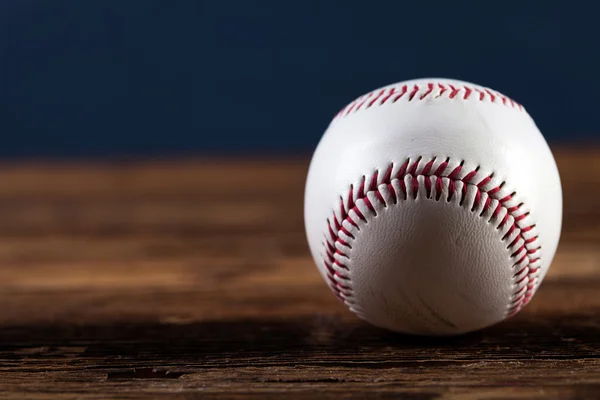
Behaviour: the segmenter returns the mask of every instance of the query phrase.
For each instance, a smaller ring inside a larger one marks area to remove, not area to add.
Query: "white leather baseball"
[[[307,178],[305,196],[305,222],[308,241],[315,262],[334,294],[360,317],[377,326],[405,333],[431,335],[454,335],[487,327],[517,313],[530,301],[551,264],[559,241],[562,217],[562,195],[559,174],[549,147],[532,119],[522,106],[498,92],[466,82],[446,79],[419,79],[386,86],[360,97],[341,110],[329,125],[314,154]]]

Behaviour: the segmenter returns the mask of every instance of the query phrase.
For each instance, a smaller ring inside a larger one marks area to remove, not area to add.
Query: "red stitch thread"
[[[339,278],[343,280],[350,281],[350,278],[346,277],[342,275],[336,271],[334,275]]]
[[[363,180],[362,180],[358,190],[358,193],[357,198],[363,198],[364,196],[364,188],[365,178],[363,175]]]
[[[421,157],[418,157],[416,161],[415,161],[410,169],[409,173],[410,175],[415,176],[416,174],[416,170],[421,159]]]
[[[431,198],[431,182],[430,177],[426,175],[424,179],[425,179],[425,184],[427,196],[427,198]]]
[[[471,179],[477,174],[477,170],[473,170],[465,176],[462,180],[465,182],[470,183]]]
[[[407,169],[409,164],[409,160],[407,160],[401,167],[397,175],[399,179],[402,179]]]
[[[513,213],[517,211],[522,205],[522,203],[518,205],[507,209],[508,212]]]
[[[333,265],[345,270],[349,270],[348,266],[336,259],[335,255],[349,260],[349,255],[333,244],[338,243],[345,248],[351,249],[352,245],[340,237],[341,232],[353,241],[356,237],[342,225],[344,220],[360,231],[358,224],[352,218],[348,210],[351,210],[365,223],[369,222],[356,206],[354,200],[354,193],[357,193],[356,199],[362,199],[366,207],[377,216],[375,207],[365,192],[365,176],[357,189],[351,184],[346,203],[346,209],[340,197],[340,214],[342,222],[334,215],[332,219],[327,221],[329,238],[324,242],[325,250],[325,264],[329,285],[336,296],[345,303],[352,304],[352,287],[341,283],[337,280],[347,281],[350,285],[350,278],[341,274],[333,269]],[[514,315],[531,300],[536,285],[537,273],[541,267],[532,265],[540,260],[539,253],[540,248],[526,248],[537,240],[538,235],[525,240],[523,234],[532,231],[536,224],[521,228],[517,226],[517,222],[525,218],[529,212],[517,216],[513,215],[524,204],[508,208],[497,228],[503,227],[508,223],[509,217],[513,216],[513,222],[501,240],[506,240],[519,229],[518,233],[506,249],[512,248],[522,240],[520,247],[512,252],[511,258],[520,257],[513,266],[522,266],[514,275],[515,279],[527,271],[515,284],[519,285],[527,279],[528,283],[516,292],[507,312],[507,316]],[[410,158],[402,165],[396,177],[405,200],[408,194],[404,178],[410,176],[413,198],[417,198],[419,186],[418,175],[423,177],[427,197],[431,199],[432,189],[431,177],[435,175],[436,200],[440,199],[443,192],[442,176],[450,160],[445,161],[431,174],[435,159],[427,162],[419,175],[417,169],[422,157],[418,157],[411,165]],[[465,175],[462,179],[458,177],[462,169],[462,162],[448,176],[449,193],[446,201],[451,201],[455,188],[455,182],[462,182],[461,203],[465,200],[467,188],[477,173],[477,169]],[[372,176],[368,189],[383,206],[388,207],[385,198],[377,186],[379,174],[377,170]],[[385,184],[393,201],[397,203],[397,194],[392,181],[393,164],[390,164],[380,184]],[[480,205],[484,186],[491,180],[493,174],[474,185],[476,190],[471,210],[473,211]],[[481,214],[490,209],[492,197],[498,193],[504,183],[488,191]],[[514,193],[497,200],[497,204],[489,221],[498,217],[502,208],[502,204],[513,198]]]
[[[351,234],[345,227],[341,226],[338,230],[342,232],[353,239],[355,239],[354,235]]]
[[[353,196],[353,192],[354,188],[352,184],[350,186],[350,191],[348,195],[346,208],[349,210],[353,208],[354,206]]]
[[[436,189],[437,195],[436,200],[440,201],[441,196],[443,193],[443,182],[441,178],[439,177],[437,177],[436,182]]]
[[[514,283],[519,284],[521,283],[526,279],[528,279],[528,275],[525,275],[518,281]]]
[[[359,228],[356,222],[352,219],[350,215],[348,215],[346,219],[346,220],[356,228],[358,229]]]
[[[372,92],[368,94],[365,99],[361,102],[360,103],[356,109],[356,111],[359,111],[360,109],[365,103],[373,94],[373,92]]]
[[[463,182],[463,184],[461,192],[462,193],[461,198],[459,204],[462,206],[466,197],[467,193],[467,184]]]
[[[520,289],[513,295],[515,296],[519,296],[524,293],[521,292],[528,290],[527,289],[527,288],[528,287],[524,286]]]
[[[483,214],[489,210],[489,207],[491,203],[491,197],[488,195],[486,198],[486,200],[483,208],[481,214],[480,212],[480,217],[484,215]]]
[[[449,96],[450,99],[452,99],[456,96],[460,89],[455,88],[453,85],[449,85],[452,90]]]
[[[387,205],[382,195],[379,190],[377,190],[374,192],[379,201],[385,206],[387,206]]]
[[[524,243],[520,248],[511,254],[511,258],[515,257],[522,252],[526,247]],[[518,241],[518,236],[517,239]]]
[[[519,216],[515,217],[515,221],[517,221],[517,222],[522,220],[526,218],[529,214],[530,213],[526,213],[524,214],[523,214]]]
[[[373,175],[371,181],[369,185],[369,189],[367,190],[371,191],[376,190],[377,186],[378,171],[376,171]]]
[[[479,188],[482,188],[484,186],[488,183],[489,183],[492,177],[491,176],[487,176],[481,181],[477,184],[478,189]]]
[[[385,175],[384,176],[382,181],[385,183],[385,182],[389,182],[391,178],[391,176],[393,169],[393,163],[387,170]]]
[[[455,179],[450,178],[449,183],[449,193],[447,201],[450,202],[454,194],[455,185],[454,180]]]
[[[346,254],[342,252],[338,249],[336,249],[335,251],[335,255],[336,254],[343,257],[348,258],[349,258]]]
[[[440,82],[429,82],[421,86],[414,83],[411,90],[406,83],[400,87],[391,87],[375,90],[356,99],[338,112],[335,118],[340,118],[349,115],[362,109],[368,109],[377,104],[382,105],[392,98],[392,103],[394,103],[410,91],[408,101],[419,100],[425,100],[432,93],[436,86],[440,89],[439,93],[436,98],[442,97],[449,90],[446,86]],[[451,89],[447,94],[448,99],[453,99],[458,95],[461,90],[465,90],[462,99],[466,100],[470,98],[474,91],[479,93],[478,101],[486,101],[486,94],[488,94],[491,102],[496,104],[496,97],[500,97],[502,105],[524,111],[523,106],[512,99],[498,93],[493,93],[490,89],[471,86],[446,84]],[[427,90],[417,98],[418,91],[426,85]],[[401,90],[398,93],[397,89]]]
[[[333,219],[334,223],[335,229],[339,231],[341,227],[341,225],[338,220],[336,216],[334,215]]]
[[[484,92],[477,88],[474,88],[474,90],[478,92],[480,95],[479,100],[482,101],[484,100],[485,94]]]
[[[386,90],[381,90],[377,96],[369,102],[367,106],[368,108],[372,106],[383,94],[385,91]]]
[[[463,97],[464,100],[467,100],[470,95],[472,91],[472,89],[466,86],[464,87],[465,89],[465,93]]]
[[[506,240],[515,230],[516,229],[516,225],[514,222],[509,229],[503,237],[502,240]],[[509,215],[507,212],[507,216]]]
[[[412,101],[414,97],[418,91],[419,89],[418,85],[415,84],[412,92],[410,93],[409,97],[409,101]]]
[[[487,92],[490,96],[490,98],[492,102],[496,102],[495,101],[496,96],[488,89],[484,89],[486,93]]]
[[[499,226],[499,227],[503,227],[507,222],[509,218],[510,214],[508,213],[506,213],[501,222]]]
[[[380,105],[386,104],[385,103],[395,92],[395,88],[391,88],[389,93],[381,100]]]
[[[374,207],[371,202],[367,196],[366,195],[363,199],[363,200],[365,204],[372,212],[376,214],[376,211]]]
[[[402,87],[402,91],[396,96],[394,98],[392,101],[394,103],[404,95],[407,91],[407,85],[403,85]]]
[[[495,219],[501,211],[502,205],[499,201],[492,215],[492,219]]]
[[[428,90],[419,98],[422,100],[430,94],[433,90],[434,84],[432,83],[428,83]]]
[[[329,250],[328,254],[335,252],[336,249],[335,248],[331,243],[328,242],[330,241],[327,241],[325,242],[327,246],[327,250]]]
[[[407,200],[407,193],[406,186],[404,180],[400,180],[400,187],[402,194],[403,192],[404,200]]]
[[[494,188],[489,191],[488,192],[489,195],[494,195],[501,190],[501,186],[499,186]]]
[[[423,175],[425,175],[427,176],[432,167],[435,160],[435,157],[434,159],[428,162],[423,169],[424,170],[420,173]]]
[[[350,245],[345,241],[339,237],[339,234],[336,240],[336,242],[338,242],[344,246],[346,247],[350,247]]]
[[[329,220],[327,221],[328,223],[329,233],[331,237],[331,238],[335,243],[335,240],[337,236],[334,232],[332,228],[331,227]]]
[[[341,196],[340,197],[341,200],[339,209],[340,211],[340,216],[343,221],[345,219],[347,215],[346,216],[346,211],[344,207],[343,206],[343,200]]]
[[[521,236],[517,236],[508,246],[507,248],[510,248],[516,245],[516,244],[521,238]]]
[[[448,178],[452,180],[456,180],[458,179],[458,175],[462,169],[462,165],[459,165],[452,171],[448,177]]]
[[[419,183],[416,177],[414,177],[411,179],[411,183],[413,194],[413,199],[416,199],[417,197],[419,185]]]
[[[358,101],[360,101],[361,98],[360,98],[356,100],[351,103],[350,106],[347,111],[346,114],[347,115],[351,113],[353,109],[356,105]]]
[[[448,165],[448,161],[450,160],[445,160],[447,161],[442,162],[435,172],[434,175],[441,177],[442,175],[445,171]]]
[[[390,182],[388,185],[387,183],[388,191],[393,199],[393,203],[395,204],[397,203],[397,199],[395,191],[393,186]]]
[[[357,215],[359,218],[365,222],[366,222],[366,218],[364,216],[356,206],[355,205],[352,209]]]
[[[472,212],[473,211],[479,206],[481,199],[481,192],[478,186],[477,188],[474,201],[472,208]]]

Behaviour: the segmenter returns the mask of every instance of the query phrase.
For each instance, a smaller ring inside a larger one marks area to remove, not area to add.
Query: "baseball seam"
[[[369,177],[363,176],[357,185],[351,184],[347,196],[340,196],[338,204],[327,221],[327,229],[325,235],[323,260],[328,284],[335,295],[353,311],[360,315],[362,311],[354,296],[350,274],[350,250],[362,226],[378,215],[376,208],[400,205],[404,201],[412,201],[423,198],[435,201],[445,200],[478,213],[480,218],[488,218],[487,223],[499,230],[513,261],[512,293],[507,303],[505,317],[511,316],[519,312],[531,299],[539,282],[541,263],[541,248],[536,226],[523,202],[518,202],[515,192],[508,192],[504,181],[498,182],[493,173],[486,175],[482,174],[479,167],[467,172],[462,161],[458,164],[447,158],[434,157],[427,161],[420,156],[415,160],[408,159],[401,165],[390,164],[383,174],[378,169]]]
[[[397,85],[375,90],[368,93],[358,98],[339,111],[334,120],[340,117],[347,116],[362,110],[368,109],[376,105],[381,106],[388,103],[395,103],[402,99],[408,102],[425,100],[430,99],[445,98],[457,100],[487,102],[499,104],[516,109],[521,111],[525,111],[523,106],[506,96],[500,93],[488,88],[472,85],[465,85],[436,82],[431,82],[423,84],[410,84]]]

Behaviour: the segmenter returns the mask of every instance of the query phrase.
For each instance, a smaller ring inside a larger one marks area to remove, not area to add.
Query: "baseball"
[[[521,104],[492,89],[461,81],[446,79],[419,79],[392,84],[363,95],[344,107],[332,120],[318,144],[310,165],[305,190],[305,221],[308,243],[316,265],[335,296],[361,318],[379,327],[410,334],[433,335],[455,335],[488,327],[516,314],[529,303],[548,270],[558,246],[562,219],[562,193],[558,170],[549,147],[533,120]]]

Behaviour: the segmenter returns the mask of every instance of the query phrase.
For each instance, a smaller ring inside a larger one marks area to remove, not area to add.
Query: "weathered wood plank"
[[[594,398],[600,396],[600,184],[599,151],[562,149],[556,153],[564,185],[565,217],[562,241],[555,262],[534,300],[521,314],[493,328],[460,337],[443,339],[419,338],[385,332],[361,322],[343,308],[328,291],[309,256],[303,230],[302,199],[307,160],[278,161],[234,160],[170,161],[140,163],[0,165],[0,354],[0,397],[19,398],[199,398],[211,394],[211,398],[272,397],[313,397],[434,399],[439,398]]]

